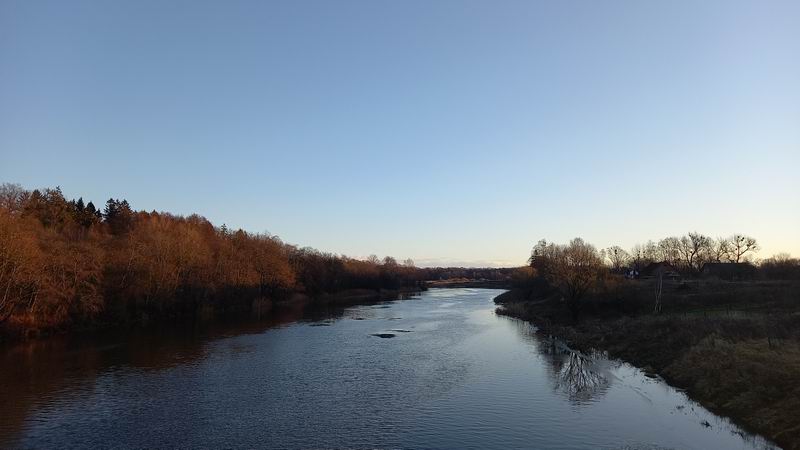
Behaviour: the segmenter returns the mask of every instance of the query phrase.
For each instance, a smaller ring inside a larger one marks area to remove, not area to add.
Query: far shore
[[[428,288],[476,288],[499,289],[511,289],[511,282],[507,280],[480,280],[458,279],[448,279],[446,280],[442,280],[426,281],[425,284]]]
[[[349,289],[333,293],[324,293],[313,295],[302,293],[295,293],[278,300],[266,298],[256,299],[247,305],[237,304],[224,309],[208,304],[200,304],[194,310],[186,311],[178,315],[174,314],[164,316],[140,314],[133,317],[107,316],[81,326],[58,329],[50,329],[26,335],[0,335],[0,345],[8,346],[28,340],[44,339],[59,335],[80,335],[90,339],[95,335],[100,336],[107,331],[125,329],[132,330],[172,326],[199,321],[208,321],[251,314],[255,318],[268,318],[277,309],[284,310],[302,308],[307,305],[341,307],[346,307],[407,298],[420,293],[427,289],[423,286],[392,289]]]

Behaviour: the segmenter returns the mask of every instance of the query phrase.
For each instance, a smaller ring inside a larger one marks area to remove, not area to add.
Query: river
[[[45,448],[53,447],[266,448],[437,448],[478,449],[535,448],[550,449],[738,449],[771,448],[768,442],[740,430],[726,419],[715,416],[678,391],[624,363],[572,353],[537,336],[528,323],[494,314],[493,298],[503,291],[487,289],[432,289],[410,299],[344,308],[299,308],[278,312],[265,319],[220,320],[191,326],[98,336],[48,339],[0,349],[0,447]]]

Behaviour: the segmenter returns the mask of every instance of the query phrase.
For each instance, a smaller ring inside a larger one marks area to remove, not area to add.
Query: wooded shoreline
[[[684,293],[679,283],[669,286],[668,292],[673,302],[668,313],[657,315],[637,313],[633,304],[627,313],[611,312],[602,307],[587,307],[582,320],[576,323],[568,316],[560,298],[529,290],[512,289],[496,297],[497,313],[528,321],[535,325],[541,333],[558,337],[577,350],[588,352],[598,350],[637,366],[647,373],[659,375],[671,385],[685,390],[690,397],[715,413],[729,417],[744,429],[763,435],[786,449],[800,449],[800,389],[796,383],[800,376],[800,316],[796,299],[800,286],[797,282],[727,283],[709,282]],[[652,301],[641,296],[644,281],[629,289],[622,302]],[[720,297],[733,302],[718,303]]]
[[[125,200],[110,198],[102,210],[81,198],[66,200],[60,188],[27,190],[18,185],[4,184],[0,186],[0,339],[12,340],[31,338],[48,334],[115,326],[134,326],[189,317],[251,310],[264,311],[273,303],[306,300],[336,302],[351,297],[368,297],[423,290],[425,281],[447,278],[506,278],[512,269],[417,268],[411,259],[399,261],[392,256],[356,258],[288,244],[276,236],[230,229],[225,225],[216,226],[200,215],[181,216],[155,211],[137,211]]]

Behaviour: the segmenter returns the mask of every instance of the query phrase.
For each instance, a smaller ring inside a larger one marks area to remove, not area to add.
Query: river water
[[[740,430],[686,398],[684,394],[624,363],[572,353],[537,336],[529,324],[495,314],[492,299],[503,291],[483,289],[433,289],[411,299],[338,309],[299,308],[276,312],[264,320],[227,320],[183,328],[79,339],[51,339],[0,350],[0,447],[42,448],[46,447],[273,448],[410,448],[498,449],[513,448],[571,449],[736,449],[771,448],[768,442]]]

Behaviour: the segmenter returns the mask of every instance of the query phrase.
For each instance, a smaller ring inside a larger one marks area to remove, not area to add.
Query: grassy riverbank
[[[671,282],[664,287],[663,313],[652,315],[652,280],[623,282],[612,295],[587,298],[580,321],[574,322],[556,293],[543,290],[511,290],[497,297],[498,313],[529,320],[537,325],[542,332],[559,336],[567,340],[571,346],[585,350],[592,348],[607,351],[610,356],[626,360],[650,372],[657,373],[711,410],[730,417],[745,428],[764,435],[787,449],[800,449],[800,344],[800,282],[725,282],[715,281]]]

